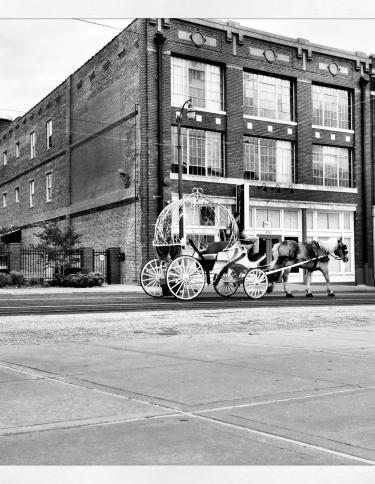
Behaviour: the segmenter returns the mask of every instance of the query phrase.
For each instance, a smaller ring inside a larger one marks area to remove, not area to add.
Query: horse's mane
[[[335,252],[333,251],[336,250],[338,246],[338,239],[335,237],[332,238],[328,239],[327,241],[323,241],[317,240],[318,243],[320,247],[329,253]]]

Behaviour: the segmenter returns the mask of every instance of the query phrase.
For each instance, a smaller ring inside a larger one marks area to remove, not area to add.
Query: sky
[[[209,18],[214,10],[220,20],[233,19],[245,26],[294,38],[303,37],[311,42],[334,47],[352,52],[361,51],[368,55],[375,52],[375,7],[368,1],[331,0],[308,2],[304,0],[269,0],[264,7],[247,0],[244,8],[227,8],[234,3],[208,0],[203,9],[202,2],[190,0],[188,11],[169,7],[169,0],[159,0],[157,9],[150,3],[140,2],[143,8],[130,8],[126,1],[113,0],[99,1],[68,0],[58,3],[51,0],[42,8],[43,0],[35,0],[27,4],[24,0],[14,0],[11,5],[7,0],[0,0],[0,114],[6,114],[14,118],[28,111],[113,38],[136,17],[154,16],[159,17],[192,17]],[[315,8],[320,3],[326,7],[319,11]],[[64,3],[64,10],[58,7]],[[241,5],[241,0],[233,5]]]

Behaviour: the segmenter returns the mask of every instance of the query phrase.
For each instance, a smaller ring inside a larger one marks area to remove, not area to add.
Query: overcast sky
[[[56,17],[25,19],[24,17],[36,17],[42,0],[34,0],[32,9],[25,3],[25,9],[12,10],[13,3],[8,5],[8,11],[4,11],[4,3],[0,0],[0,112],[9,114],[14,118],[30,109],[128,25],[135,16],[167,16],[169,10],[170,16],[207,17],[206,10],[194,8],[178,12],[172,9],[168,10],[168,0],[161,0],[159,14],[150,8],[147,12],[127,8],[130,17],[124,18],[124,9],[93,9],[97,0],[88,3],[77,0],[73,3],[68,0],[62,3],[67,7],[60,11],[55,3],[55,10],[40,10],[40,17]],[[221,20],[232,18],[246,26],[294,38],[303,37],[313,42],[353,52],[362,51],[369,55],[375,51],[375,10],[372,12],[365,0],[365,9],[359,9],[361,2],[334,1],[326,2],[331,8],[325,8],[320,14],[311,8],[301,10],[302,0],[284,0],[279,4],[273,0],[268,0],[266,11],[257,5],[257,9],[251,8],[252,17],[239,14],[250,9],[232,9],[234,15],[228,16],[227,8],[220,8],[221,4],[215,2],[215,12]],[[67,18],[55,18],[72,16],[82,18],[103,24],[103,26]],[[306,18],[311,16],[332,17],[335,11],[337,16],[352,18]],[[110,6],[118,0],[107,0],[99,3]],[[304,18],[274,18],[274,17],[287,15]],[[316,6],[321,0],[306,3]],[[212,1],[206,4],[212,13]],[[108,14],[97,18],[96,13]],[[247,8],[252,2],[246,1]],[[273,18],[256,18],[260,16]],[[350,10],[354,4],[356,9]],[[17,0],[20,5],[23,0]]]

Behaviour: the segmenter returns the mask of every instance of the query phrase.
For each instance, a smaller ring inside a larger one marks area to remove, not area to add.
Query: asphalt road
[[[240,292],[229,298],[223,298],[214,293],[200,295],[197,299],[190,301],[182,301],[171,297],[153,298],[141,293],[130,293],[126,294],[112,293],[91,293],[31,295],[13,295],[0,296],[0,316],[30,314],[75,314],[95,312],[135,312],[155,310],[164,311],[174,310],[183,311],[195,309],[202,309],[219,308],[223,309],[269,307],[304,307],[325,306],[329,307],[347,305],[368,305],[375,304],[375,292],[362,291],[338,293],[335,298],[329,298],[323,293],[318,293],[314,298],[307,298],[302,294],[298,294],[293,298],[287,298],[279,292],[278,294],[267,295],[260,299],[250,299]]]

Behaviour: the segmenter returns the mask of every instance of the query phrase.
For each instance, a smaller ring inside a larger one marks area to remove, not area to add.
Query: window
[[[207,176],[224,176],[223,166],[222,143],[222,137],[221,133],[216,132],[182,128],[181,133],[182,143],[181,153],[183,169],[183,173],[194,175]],[[178,173],[177,135],[177,127],[172,126],[172,150],[173,155],[172,162],[172,172]]]
[[[34,207],[34,201],[35,189],[35,185],[34,180],[30,180],[29,183],[29,205],[30,207]]]
[[[313,145],[313,182],[318,185],[329,186],[350,187],[353,185],[352,180],[352,172],[351,149],[319,145]]]
[[[3,164],[4,166],[7,165],[8,158],[7,151],[4,151],[3,154]]]
[[[20,189],[21,188],[17,187],[15,189],[15,202],[18,203],[19,203],[19,197]]]
[[[18,158],[20,157],[20,142],[17,142],[15,145],[15,157]]]
[[[294,175],[294,146],[291,142],[287,141],[245,136],[244,139],[244,177],[251,180],[270,181],[285,183],[293,183]]]
[[[3,209],[4,208],[8,207],[7,206],[7,193],[3,193],[2,198]]]
[[[35,132],[31,132],[30,135],[30,157],[31,159],[35,158],[36,154],[36,139]]]
[[[186,100],[192,98],[192,103],[195,108],[202,108],[213,111],[218,111],[222,110],[223,99],[222,88],[221,70],[219,66],[175,57],[171,57],[171,87],[172,105],[181,107]]]
[[[313,118],[313,125],[343,129],[351,129],[351,96],[349,91],[342,89],[338,89],[317,85],[312,85]]]
[[[47,142],[47,149],[51,148],[52,146],[52,139],[53,131],[52,124],[52,120],[48,120],[46,124]]]
[[[46,202],[50,202],[52,199],[52,173],[47,173],[46,176]]]
[[[288,80],[275,77],[256,74],[254,73],[244,72],[243,77],[243,94],[244,114],[258,117],[262,117],[285,121],[292,121],[293,114],[292,91],[292,83]]]

